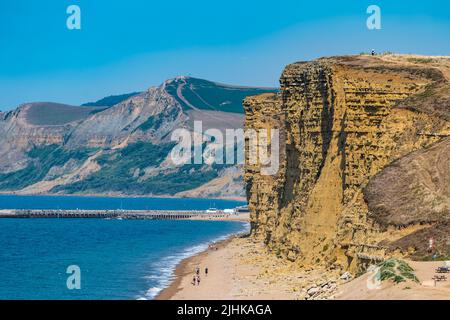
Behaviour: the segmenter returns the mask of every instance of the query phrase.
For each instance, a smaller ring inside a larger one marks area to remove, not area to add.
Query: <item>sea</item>
[[[0,222],[0,299],[35,299],[39,300],[54,299],[73,299],[77,300],[92,299],[108,300],[123,299],[129,300],[140,299],[152,299],[173,280],[175,267],[183,259],[203,251],[211,244],[235,234],[249,231],[249,224],[245,222],[219,221],[151,220],[81,219],[20,219],[2,218]],[[198,210],[214,207],[220,209],[233,208],[246,202],[224,200],[177,198],[131,198],[56,196],[30,196],[0,195],[0,209],[139,209]]]

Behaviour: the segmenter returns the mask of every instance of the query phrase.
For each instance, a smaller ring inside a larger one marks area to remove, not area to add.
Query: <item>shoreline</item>
[[[262,242],[250,237],[246,234],[234,235],[216,243],[205,250],[182,260],[176,265],[170,284],[159,292],[153,299],[158,300],[321,300],[414,300],[447,299],[450,295],[450,286],[446,281],[436,282],[430,281],[435,274],[436,268],[442,265],[442,261],[408,261],[418,278],[418,282],[408,280],[402,283],[396,284],[388,279],[375,288],[367,285],[372,273],[368,272],[354,278],[342,279],[342,272],[307,266],[301,267],[294,263],[276,257],[266,249]],[[201,285],[193,285],[193,278],[196,267],[200,268]],[[203,272],[206,266],[209,270],[208,275]]]
[[[153,299],[158,300],[294,300],[301,299],[304,293],[304,288],[318,281],[327,281],[323,270],[311,270],[300,269],[293,263],[279,258],[268,251],[264,243],[251,237],[248,232],[244,234],[236,235],[217,243],[206,250],[184,259],[176,266],[173,279],[169,285],[158,293]],[[200,269],[201,284],[194,285],[193,280],[196,268]],[[207,266],[208,276],[204,271]]]
[[[218,250],[225,247],[229,243],[235,238],[241,237],[247,235],[247,231],[246,233],[236,234],[228,236],[226,239],[220,240],[209,245],[207,249],[193,255],[189,257],[184,258],[177,264],[173,273],[173,278],[168,286],[160,291],[152,300],[171,300],[178,292],[182,290],[181,286],[182,282],[188,275],[192,273],[190,266],[194,264],[199,264],[206,256],[210,252]]]

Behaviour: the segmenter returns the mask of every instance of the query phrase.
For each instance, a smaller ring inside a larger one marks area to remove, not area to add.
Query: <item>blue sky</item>
[[[11,0],[0,2],[0,110],[12,109],[21,103],[33,101],[52,101],[73,104],[96,100],[104,96],[142,90],[178,75],[188,75],[226,83],[277,87],[279,76],[287,63],[332,55],[357,53],[370,50],[439,55],[450,55],[450,4],[449,0],[409,1],[402,0],[288,1],[252,1],[238,0],[216,1],[193,0],[189,1],[117,0]],[[82,30],[69,30],[66,26],[66,7],[76,3],[81,9]],[[382,30],[368,30],[366,26],[367,8],[371,3],[381,7]]]

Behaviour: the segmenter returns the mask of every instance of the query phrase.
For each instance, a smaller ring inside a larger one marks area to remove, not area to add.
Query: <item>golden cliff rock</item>
[[[321,265],[331,269],[358,271],[373,263],[392,255],[426,255],[427,236],[436,236],[440,254],[450,254],[450,244],[443,240],[450,228],[445,227],[450,215],[450,143],[450,57],[386,56],[352,56],[324,58],[309,62],[301,62],[288,65],[282,73],[280,93],[248,97],[244,103],[246,113],[245,128],[277,128],[281,130],[280,139],[279,171],[274,175],[262,175],[260,165],[245,165],[246,190],[252,219],[252,235],[263,240],[275,254],[306,266]]]

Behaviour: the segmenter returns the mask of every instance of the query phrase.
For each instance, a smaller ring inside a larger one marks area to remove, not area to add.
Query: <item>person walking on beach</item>
[[[208,267],[205,267],[205,276],[209,275],[208,274]]]
[[[198,267],[196,267],[196,271],[197,277],[200,273],[200,268]]]
[[[197,284],[199,287],[200,283],[200,275],[197,275]]]
[[[194,287],[196,284],[196,277],[194,274],[192,284]]]

